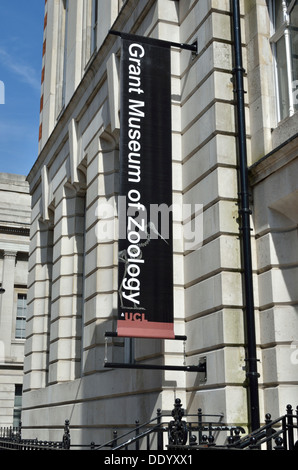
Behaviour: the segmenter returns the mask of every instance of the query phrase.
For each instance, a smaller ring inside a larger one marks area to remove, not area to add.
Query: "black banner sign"
[[[118,336],[163,338],[173,338],[173,260],[172,237],[172,186],[171,107],[170,51],[170,45],[157,40],[121,34],[122,44],[121,60],[120,155],[120,191],[118,212],[119,216],[119,265],[118,285],[119,293],[117,330]]]

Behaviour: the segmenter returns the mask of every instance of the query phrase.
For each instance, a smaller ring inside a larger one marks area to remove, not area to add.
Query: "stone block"
[[[189,319],[201,315],[206,312],[220,309],[224,306],[228,308],[231,307],[241,307],[242,303],[241,278],[240,273],[226,272],[222,272],[195,284],[187,288],[185,292],[185,306],[186,318]]]

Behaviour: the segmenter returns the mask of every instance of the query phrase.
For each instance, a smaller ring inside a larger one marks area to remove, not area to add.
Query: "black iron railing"
[[[102,444],[91,443],[86,445],[72,444],[70,436],[70,422],[66,420],[64,426],[64,430],[61,441],[41,441],[37,439],[23,439],[21,425],[17,428],[0,428],[0,450],[86,450],[113,451],[128,450],[132,451],[145,450],[172,451],[193,451],[203,449],[212,449],[217,448],[230,450],[234,449],[241,450],[247,449],[252,450],[298,450],[298,406],[294,414],[291,404],[286,407],[286,414],[277,419],[272,420],[270,414],[266,415],[264,425],[248,435],[242,426],[236,425],[229,425],[223,422],[223,415],[209,415],[203,414],[200,408],[196,414],[186,414],[180,399],[176,399],[172,413],[163,413],[159,408],[155,417],[142,424],[136,421],[133,427],[119,435],[115,429],[110,440]]]
[[[37,438],[33,439],[23,439],[21,433],[22,429],[21,422],[18,427],[8,427],[0,428],[0,450],[70,450],[70,441],[69,420],[65,420],[64,431],[61,441],[46,441],[38,440]]]
[[[189,448],[194,449],[201,445],[214,445],[217,437],[219,433],[225,433],[236,442],[236,441],[241,434],[245,434],[245,429],[239,426],[228,425],[222,422],[224,415],[209,415],[203,414],[200,408],[197,414],[187,414],[186,416],[180,400],[176,398],[174,408],[170,414],[162,413],[159,408],[156,417],[141,425],[137,423],[134,429],[128,431],[120,436],[115,431],[112,439],[106,443],[96,447],[95,450],[105,450],[109,449],[114,450],[169,450],[177,448]],[[182,418],[187,418],[187,422]],[[169,420],[170,416],[174,419]]]
[[[246,436],[240,439],[235,443],[230,444],[240,449],[245,448],[255,449],[278,450],[298,450],[298,407],[297,405],[295,415],[291,405],[287,405],[286,410],[286,414],[272,421],[270,413],[265,415],[265,424],[257,430]]]

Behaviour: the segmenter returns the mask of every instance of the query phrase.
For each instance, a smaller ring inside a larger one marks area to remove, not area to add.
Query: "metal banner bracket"
[[[199,372],[204,374],[204,379],[200,381],[206,381],[207,373],[206,359],[205,357],[201,359],[198,365],[186,365],[182,366],[174,365],[156,365],[152,364],[130,363],[118,363],[108,362],[107,357],[107,337],[118,337],[118,334],[115,332],[106,332],[105,335],[106,340],[105,347],[105,351],[104,368],[116,368],[131,369],[154,370],[176,371],[193,372]],[[172,339],[186,341],[187,337],[178,335]]]
[[[109,33],[113,35],[119,36],[124,38],[128,37],[133,38],[137,41],[137,40],[149,43],[155,43],[160,45],[164,45],[166,47],[174,47],[186,50],[188,50],[194,53],[197,53],[198,48],[197,44],[197,40],[192,44],[179,43],[170,41],[152,38],[135,35],[130,34],[117,31],[113,30],[110,30]]]

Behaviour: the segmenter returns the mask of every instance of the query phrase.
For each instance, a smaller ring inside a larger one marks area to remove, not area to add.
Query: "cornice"
[[[296,134],[289,139],[249,167],[249,174],[250,184],[253,186],[259,183],[274,173],[290,163],[292,161],[297,158],[298,154],[298,134]]]

